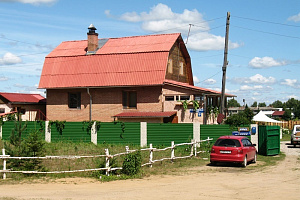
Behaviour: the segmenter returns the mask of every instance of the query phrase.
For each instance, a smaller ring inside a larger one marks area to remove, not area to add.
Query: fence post
[[[51,143],[51,127],[49,125],[49,121],[45,121],[45,140],[47,143]]]
[[[106,168],[106,175],[109,176],[110,167],[109,166],[109,158],[110,160],[109,155],[109,150],[107,149],[105,149],[106,159],[106,166],[105,164]]]
[[[2,139],[2,134],[3,136],[2,132],[2,128],[3,124],[1,125],[0,123],[0,139]]]
[[[150,153],[149,158],[149,162],[150,164],[151,162],[150,167],[152,167],[153,153],[152,143],[151,145],[150,143]]]
[[[96,122],[94,122],[91,129],[91,142],[95,144],[96,146],[97,144],[97,133]]]
[[[172,147],[171,152],[171,158],[172,162],[175,156],[175,146],[174,148],[175,144],[174,146],[174,141],[171,141],[171,149]]]
[[[197,154],[197,148],[198,144],[197,141],[194,141],[195,145],[194,143],[194,155],[196,158]],[[199,144],[200,144],[200,143],[199,142]]]
[[[147,146],[147,122],[140,122],[140,146],[143,147]]]
[[[191,149],[190,156],[193,156],[194,154],[193,149],[194,151],[194,147],[193,138],[191,141]]]
[[[130,152],[129,151],[129,147],[127,146],[125,146],[126,153],[129,154]]]
[[[3,170],[6,170],[6,160],[4,157],[3,162]],[[3,179],[6,179],[6,174],[7,173],[3,172]],[[2,155],[5,156],[5,149],[2,149]]]
[[[200,140],[200,133],[201,135],[200,130],[200,123],[199,122],[195,122],[194,124],[193,122],[193,138],[195,142],[199,142]],[[201,145],[199,144],[201,143],[197,144],[197,145]]]

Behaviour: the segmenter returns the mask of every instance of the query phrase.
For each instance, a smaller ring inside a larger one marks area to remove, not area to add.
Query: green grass
[[[33,175],[27,175],[16,173],[7,173],[8,180],[4,181],[0,180],[0,185],[8,183],[6,182],[16,183],[24,181],[36,181],[70,177],[88,177],[103,181],[107,181],[129,179],[147,177],[153,175],[175,175],[187,173],[191,168],[209,165],[209,157],[209,153],[201,153],[195,157],[184,159],[177,159],[173,161],[168,160],[155,163],[151,167],[147,166],[144,166],[139,174],[132,176],[126,176],[122,174],[120,170],[113,172],[108,176],[104,175],[106,171],[96,172],[81,172],[61,174]],[[125,152],[125,145],[103,144],[96,145],[89,143],[57,142],[46,144],[46,150],[45,155],[57,156],[68,155],[104,155],[104,149],[108,148],[111,155],[116,153]],[[70,160],[64,159],[57,159],[43,160],[42,164],[44,167],[45,171],[55,171],[83,169],[91,169],[105,166],[105,158],[83,158],[79,159],[74,159]],[[246,169],[253,169],[262,168],[274,165],[285,158],[285,154],[280,154],[277,156],[264,156],[258,155],[258,165],[248,165]],[[181,147],[176,147],[175,152],[175,156],[186,156],[190,154],[190,148],[186,146]],[[171,156],[171,150],[165,150],[167,151],[153,152],[153,160]],[[124,156],[122,156],[113,158],[110,162],[113,166],[121,167],[122,165]],[[142,164],[149,162],[149,151],[142,151]],[[202,149],[197,148],[197,151],[202,150],[209,150],[211,146],[202,145]],[[132,145],[128,149],[140,149],[140,147]],[[2,161],[0,161],[0,169],[2,169]],[[0,147],[2,142],[0,140]],[[208,158],[204,160],[203,158]]]

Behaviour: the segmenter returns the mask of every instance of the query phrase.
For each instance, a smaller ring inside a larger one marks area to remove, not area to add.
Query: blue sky
[[[250,1],[240,0],[193,1],[189,0],[184,1],[168,0],[161,1],[121,0],[114,1],[76,0],[0,0],[0,92],[40,93],[44,91],[37,88],[45,56],[63,41],[78,40],[86,39],[87,28],[91,23],[95,25],[100,38],[106,38],[180,32],[186,42],[190,24],[191,29],[187,45],[191,58],[195,85],[201,87],[217,90],[221,90],[226,14],[230,12],[229,46],[226,88],[226,92],[237,95],[238,103],[243,104],[243,98],[249,106],[255,101],[259,103],[264,102],[268,105],[277,100],[286,101],[290,98],[300,99],[300,0],[294,0],[285,1],[279,0],[254,0]]]

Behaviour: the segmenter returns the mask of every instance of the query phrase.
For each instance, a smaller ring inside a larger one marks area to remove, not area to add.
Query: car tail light
[[[238,149],[237,152],[239,154],[243,154],[243,149]]]
[[[211,153],[215,153],[215,149],[213,147],[211,150]]]

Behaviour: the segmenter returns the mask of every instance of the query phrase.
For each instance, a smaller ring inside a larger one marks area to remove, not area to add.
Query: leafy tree
[[[249,120],[247,118],[244,113],[245,112],[240,112],[236,114],[234,114],[231,116],[227,117],[226,121],[225,119],[225,124],[229,124],[230,126],[237,127],[243,125],[250,124]]]
[[[247,124],[251,124],[252,120],[254,116],[254,114],[252,110],[250,110],[250,107],[249,109],[247,103],[246,105],[243,113],[247,119],[249,123]]]
[[[299,103],[299,101],[293,98],[289,99],[287,102],[286,101],[284,105],[288,108],[292,109],[296,107],[297,107],[297,106]]]
[[[253,107],[257,107],[257,101],[253,102],[254,103],[250,106]]]
[[[292,119],[291,111],[292,110],[288,109],[283,110],[285,111],[282,117],[282,119],[287,121]]]
[[[241,105],[236,101],[238,100],[232,99],[230,99],[227,103],[228,107],[240,107]]]
[[[275,108],[283,108],[283,103],[281,101],[277,100],[271,104],[269,105]]]
[[[266,107],[266,103],[264,101],[263,103],[259,103],[258,106],[259,107]]]

